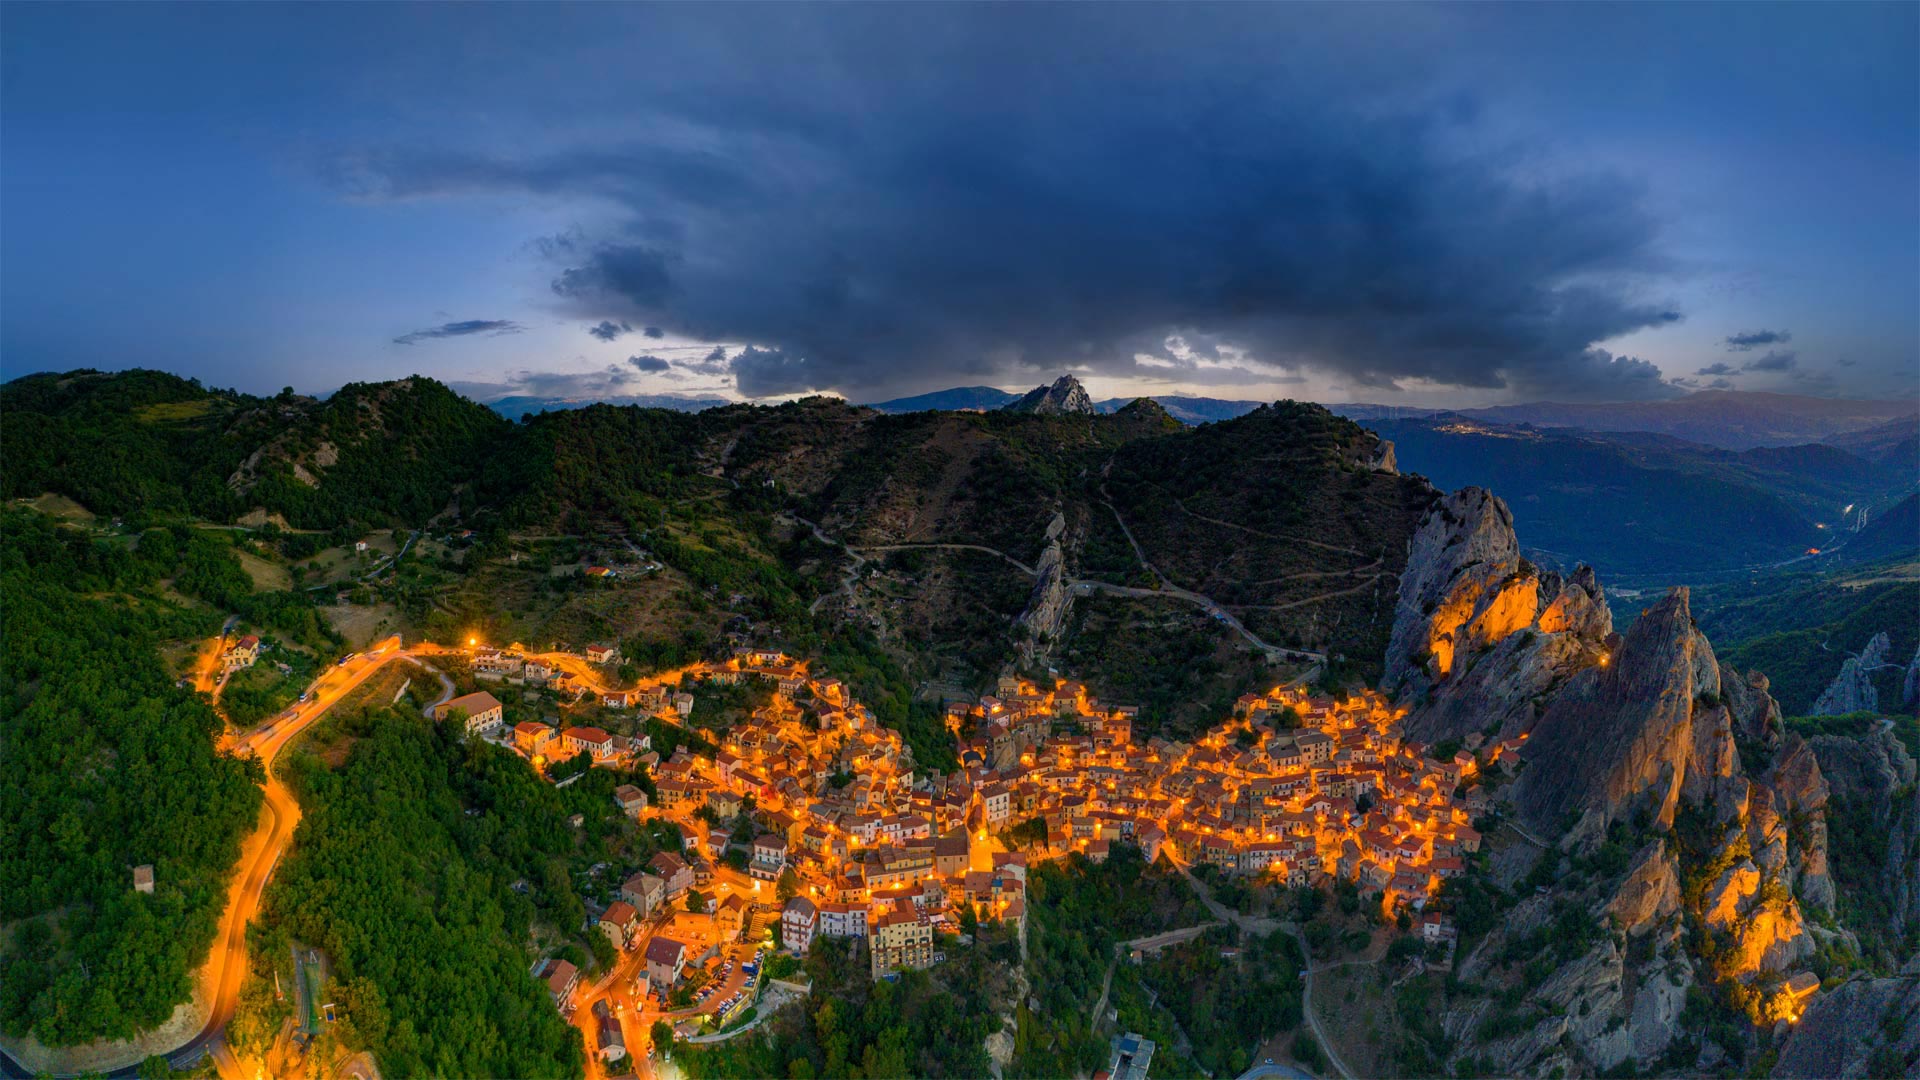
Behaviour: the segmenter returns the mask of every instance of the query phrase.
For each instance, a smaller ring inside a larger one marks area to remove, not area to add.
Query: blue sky
[[[1712,386],[1875,397],[1920,394],[1920,29],[1914,5],[758,6],[4,5],[0,16],[0,372],[154,366],[255,392],[429,373],[479,396],[667,393],[767,397],[828,389],[863,401],[975,382],[1022,388],[1071,369],[1099,396],[1146,392],[1439,404],[1654,398]]]

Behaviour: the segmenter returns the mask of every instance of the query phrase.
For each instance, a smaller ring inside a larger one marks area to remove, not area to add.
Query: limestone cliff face
[[[1430,512],[1410,546],[1408,564],[1402,577],[1397,615],[1386,656],[1382,687],[1413,706],[1406,730],[1414,738],[1435,741],[1496,728],[1503,736],[1529,731],[1541,705],[1568,676],[1599,661],[1611,628],[1611,615],[1591,569],[1583,567],[1570,577],[1542,573],[1521,557],[1507,506],[1484,489],[1468,487],[1444,497]]]
[[[1016,641],[1024,659],[1031,662],[1036,654],[1042,653],[1060,636],[1071,601],[1071,593],[1067,587],[1063,553],[1060,541],[1056,534],[1049,542],[1036,566],[1036,581],[1026,609],[1016,620],[1016,627],[1025,631]]]
[[[1717,796],[1738,770],[1727,709],[1718,703],[1722,673],[1705,638],[1693,629],[1687,590],[1679,588],[1642,614],[1616,652],[1566,681],[1534,728],[1524,755],[1527,765],[1514,798],[1523,818],[1554,833],[1565,815],[1579,820],[1581,832],[1595,833],[1643,808],[1661,828],[1672,823],[1681,795]]]
[[[1786,1038],[1771,1075],[1778,1078],[1804,1078],[1808,1079],[1915,1076],[1917,1068],[1906,1064],[1920,1058],[1920,979],[1911,968],[1900,977],[1855,979],[1814,998]]]
[[[1501,1073],[1536,1075],[1559,1065],[1571,1073],[1611,1069],[1630,1059],[1647,1069],[1683,1035],[1678,1019],[1690,985],[1724,978],[1764,986],[1803,969],[1816,944],[1802,904],[1832,910],[1835,892],[1827,864],[1829,787],[1817,749],[1785,730],[1765,676],[1724,667],[1694,623],[1687,589],[1675,589],[1641,614],[1624,636],[1615,633],[1602,591],[1587,568],[1567,578],[1541,573],[1521,559],[1506,506],[1485,491],[1464,488],[1438,503],[1411,544],[1382,684],[1409,706],[1408,736],[1431,741],[1496,728],[1501,735],[1527,734],[1518,780],[1500,794],[1527,832],[1550,845],[1540,857],[1564,861],[1597,851],[1606,839],[1636,838],[1640,846],[1624,873],[1526,899],[1460,963],[1461,979],[1496,986],[1512,979],[1513,947],[1570,905],[1582,907],[1613,930],[1528,995],[1546,1010],[1534,1027],[1491,1042],[1476,1039],[1487,1006],[1467,1001],[1450,1007],[1444,1023]],[[1688,944],[1690,922],[1708,931],[1711,950]]]
[[[1813,715],[1844,715],[1856,712],[1878,711],[1878,693],[1873,681],[1873,672],[1885,666],[1891,644],[1888,634],[1884,631],[1875,635],[1858,655],[1846,658],[1836,677],[1817,700],[1812,710]]]

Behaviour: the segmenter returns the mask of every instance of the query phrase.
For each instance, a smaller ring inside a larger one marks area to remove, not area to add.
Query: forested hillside
[[[1859,652],[1875,634],[1886,632],[1890,639],[1889,660],[1893,666],[1872,674],[1883,710],[1901,710],[1905,667],[1920,644],[1920,581],[1877,581],[1865,584],[1846,584],[1832,575],[1806,575],[1716,603],[1700,616],[1700,626],[1716,643],[1725,642],[1727,660],[1741,670],[1759,670],[1769,675],[1771,692],[1787,715],[1804,715],[1837,674],[1848,654]]]
[[[589,843],[566,824],[570,812],[591,813],[597,838],[617,816],[608,773],[562,790],[540,779],[523,760],[496,747],[466,743],[454,729],[427,721],[405,706],[350,717],[339,732],[353,747],[337,771],[308,755],[290,770],[304,812],[291,854],[267,894],[263,917],[271,932],[323,948],[335,963],[352,1045],[371,1050],[389,1075],[578,1077],[584,1068],[580,1039],[551,1006],[523,948],[536,918],[570,935],[585,917],[572,877],[576,847]],[[581,967],[587,964],[586,944],[606,943],[596,935],[574,950]],[[526,896],[509,887],[521,879],[537,886]]]
[[[0,919],[12,925],[0,957],[0,1028],[17,1037],[29,1032],[51,1046],[126,1035],[162,1022],[191,995],[191,970],[204,959],[225,902],[227,875],[258,812],[257,766],[215,752],[220,720],[202,699],[176,685],[157,654],[159,640],[211,634],[220,618],[158,599],[151,588],[163,575],[187,578],[197,570],[170,534],[159,530],[130,545],[95,539],[18,509],[0,510],[0,594],[5,596],[4,634],[0,634],[0,707],[5,716],[0,748],[0,824]],[[132,869],[149,863],[154,867],[154,892],[148,896],[133,890]]]
[[[426,378],[347,386],[327,400],[218,393],[157,372],[28,377],[0,389],[9,431],[36,431],[48,447],[0,460],[5,492],[19,499],[56,492],[95,512],[133,515],[133,525],[194,519],[259,526],[255,539],[299,581],[341,579],[314,557],[379,529],[459,531],[472,545],[411,562],[364,596],[388,628],[445,636],[484,626],[512,638],[620,637],[640,656],[715,647],[725,633],[753,632],[850,662],[868,701],[936,760],[946,752],[934,718],[939,691],[980,691],[1015,663],[1076,656],[1098,692],[1139,698],[1130,650],[1074,650],[1068,598],[1108,590],[1092,629],[1105,641],[1187,638],[1199,682],[1175,696],[1148,695],[1145,724],[1188,727],[1206,707],[1273,678],[1255,645],[1372,658],[1383,641],[1404,544],[1430,495],[1423,483],[1373,468],[1374,437],[1315,406],[1285,404],[1191,430],[1147,400],[1102,415],[926,412],[890,416],[827,398],[690,413],[602,405],[530,416],[512,425]],[[568,593],[561,557],[591,561],[654,560],[662,569],[629,603]],[[246,600],[237,580],[208,581],[200,596],[228,607],[276,605],[288,627],[307,616],[272,592]],[[1028,614],[1050,545],[1058,543],[1057,593]],[[131,467],[88,470],[80,446]],[[1165,588],[1196,593],[1166,603],[1147,594]],[[1239,634],[1218,612],[1251,628]]]
[[[9,498],[29,498],[47,491],[69,496],[96,513],[124,516],[183,514],[227,523],[256,508],[283,517],[292,527],[326,530],[348,525],[420,524],[447,507],[456,490],[476,477],[512,429],[506,421],[431,380],[418,377],[384,384],[350,384],[323,402],[285,392],[271,399],[206,388],[163,372],[136,370],[108,375],[96,372],[28,376],[0,386],[0,425],[8,452],[0,465],[0,490]]]

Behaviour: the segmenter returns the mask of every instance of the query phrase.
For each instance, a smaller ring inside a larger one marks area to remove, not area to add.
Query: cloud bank
[[[329,172],[360,199],[408,199],[506,194],[613,208],[599,221],[541,241],[552,299],[617,336],[634,326],[688,340],[752,343],[725,363],[745,396],[832,389],[858,399],[932,384],[1046,378],[1059,371],[1223,385],[1277,382],[1317,370],[1356,390],[1387,397],[1409,383],[1570,400],[1655,398],[1681,393],[1650,361],[1609,352],[1605,342],[1682,319],[1661,292],[1671,268],[1643,188],[1630,176],[1541,159],[1536,148],[1501,145],[1474,126],[1472,101],[1390,97],[1283,37],[1214,24],[1208,42],[1252,32],[1260,46],[1195,65],[1191,41],[1135,8],[1098,23],[1077,19],[1072,64],[1037,43],[1064,40],[1061,12],[857,9],[748,37],[718,18],[684,33],[687,59],[662,61],[649,110],[615,132],[520,153],[408,145],[358,148]],[[1727,339],[1731,349],[1787,340],[1760,330]],[[1217,24],[1256,15],[1214,8],[1193,18]],[[964,47],[929,58],[944,34]],[[718,54],[731,58],[724,74],[701,66]]]
[[[520,333],[525,328],[512,320],[468,320],[448,323],[403,334],[391,339],[396,344],[411,345],[428,340],[478,335],[497,336]]]

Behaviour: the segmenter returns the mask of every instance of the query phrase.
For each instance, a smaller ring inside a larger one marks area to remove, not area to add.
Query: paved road
[[[1067,578],[1065,585],[1080,596],[1092,592],[1147,598],[1174,598],[1196,605],[1262,651],[1270,660],[1277,661],[1289,657],[1304,658],[1323,663],[1327,660],[1325,654],[1299,649],[1284,649],[1266,642],[1253,633],[1232,613],[1209,597],[1175,585],[1149,561],[1120,514],[1108,501],[1107,506],[1132,546],[1139,562],[1161,585],[1156,589],[1117,585],[1092,579]],[[1030,576],[1038,576],[1035,569],[1004,551],[980,545],[956,543],[912,543],[855,547],[830,537],[817,524],[790,514],[795,521],[808,527],[820,542],[842,548],[854,562],[845,573],[839,590],[816,598],[808,610],[816,614],[823,601],[843,591],[851,599],[859,571],[867,561],[862,552],[922,549],[970,550],[997,556]],[[1297,603],[1305,604],[1343,594],[1335,593]]]
[[[1344,1080],[1355,1080],[1355,1074],[1346,1065],[1335,1046],[1326,1033],[1312,1005],[1313,976],[1316,970],[1312,964],[1310,949],[1303,933],[1296,926],[1293,931],[1306,963],[1302,980],[1302,1012],[1321,1048],[1335,1069]]]
[[[304,730],[389,661],[409,656],[395,636],[344,665],[329,667],[309,687],[313,697],[238,738],[238,751],[258,755],[267,772],[261,822],[243,847],[242,864],[232,882],[220,930],[206,963],[214,989],[213,1007],[207,1022],[192,1039],[164,1055],[178,1066],[189,1066],[207,1052],[223,1057],[225,1029],[235,1010],[240,984],[246,972],[246,926],[257,911],[262,893],[301,818],[296,799],[272,772],[273,758]],[[0,1076],[23,1077],[33,1075],[0,1051]],[[113,1078],[137,1076],[137,1064],[106,1073]]]

